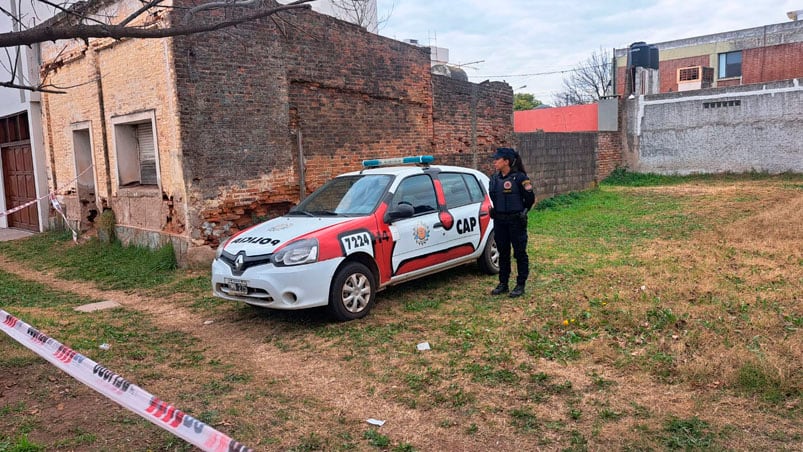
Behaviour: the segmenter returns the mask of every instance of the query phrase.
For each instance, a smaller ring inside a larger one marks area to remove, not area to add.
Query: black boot
[[[525,288],[524,284],[517,284],[511,292],[510,291],[509,297],[513,298],[521,296],[524,294],[524,288]]]
[[[491,295],[498,295],[509,292],[509,288],[507,283],[500,283],[491,291]]]

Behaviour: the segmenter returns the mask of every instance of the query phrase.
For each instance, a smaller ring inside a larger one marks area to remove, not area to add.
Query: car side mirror
[[[385,214],[385,223],[390,223],[396,220],[404,218],[409,218],[413,216],[415,212],[413,206],[408,203],[399,203]]]

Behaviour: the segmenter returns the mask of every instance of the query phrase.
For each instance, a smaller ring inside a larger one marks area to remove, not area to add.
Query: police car
[[[212,285],[215,296],[267,308],[289,310],[326,306],[337,320],[349,320],[365,317],[374,304],[377,292],[390,286],[465,264],[477,262],[481,270],[488,274],[499,273],[498,258],[489,211],[491,204],[487,191],[488,177],[480,171],[461,167],[430,165],[435,160],[431,155],[391,159],[365,160],[361,171],[346,173],[332,179],[284,215],[254,226],[233,236],[221,244],[212,265]]]

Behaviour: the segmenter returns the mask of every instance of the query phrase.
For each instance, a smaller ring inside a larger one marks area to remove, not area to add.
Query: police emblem
[[[430,233],[428,226],[421,222],[414,227],[413,232],[414,239],[418,245],[425,245],[429,239]]]
[[[512,182],[510,181],[504,181],[503,186],[504,189],[506,190],[510,190],[512,187]]]

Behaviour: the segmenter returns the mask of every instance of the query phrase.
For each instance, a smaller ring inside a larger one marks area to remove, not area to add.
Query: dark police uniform
[[[489,185],[489,193],[494,206],[493,211],[495,230],[495,239],[499,253],[499,263],[500,269],[499,278],[500,284],[507,285],[511,272],[511,244],[513,249],[513,256],[516,260],[517,266],[517,286],[521,286],[522,290],[529,274],[529,259],[526,251],[527,237],[527,211],[534,205],[535,197],[531,182],[528,176],[524,173],[511,170],[505,177],[499,172],[493,173]],[[519,156],[514,153],[515,159]]]

